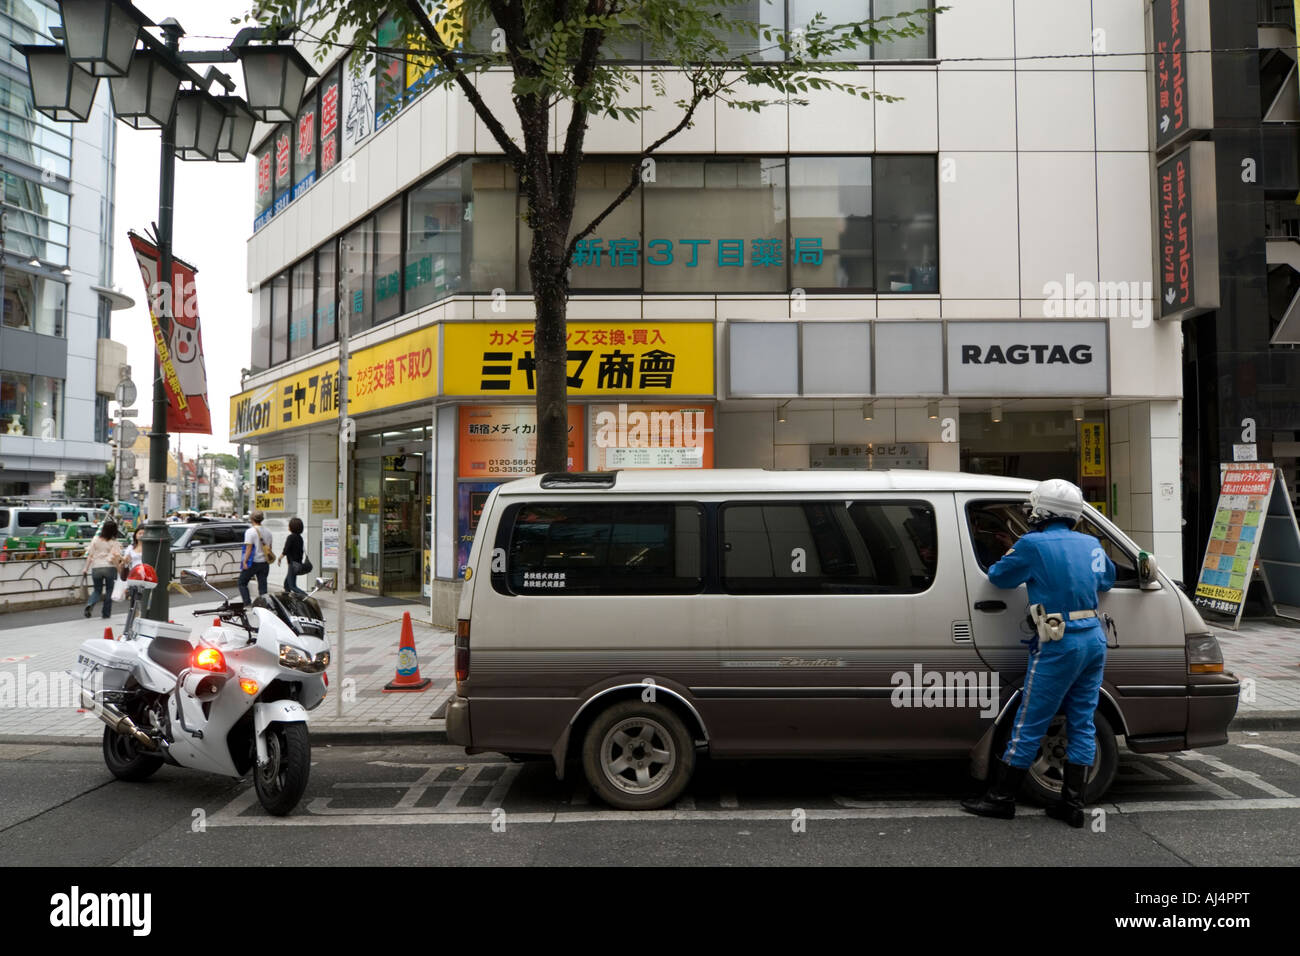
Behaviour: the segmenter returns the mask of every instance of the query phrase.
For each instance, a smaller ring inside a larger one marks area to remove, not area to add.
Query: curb
[[[1229,733],[1247,730],[1256,731],[1289,731],[1300,730],[1300,711],[1260,711],[1234,717],[1228,728]]]

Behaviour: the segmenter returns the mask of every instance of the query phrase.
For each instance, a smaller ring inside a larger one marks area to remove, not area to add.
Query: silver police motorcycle
[[[204,573],[188,569],[182,572],[222,596],[221,605],[193,612],[195,616],[211,616],[211,624],[194,628],[136,617],[137,600],[145,605],[156,580],[152,567],[140,565],[127,583],[131,604],[122,640],[89,639],[80,647],[72,678],[80,684],[82,705],[104,721],[103,754],[107,767],[118,779],[141,782],[166,763],[242,779],[251,770],[260,804],[272,815],[287,815],[298,803],[307,786],[311,761],[307,714],[321,703],[329,686],[326,671],[330,658],[323,616],[313,595],[328,582],[319,577],[310,596],[264,594],[246,608],[207,582]]]

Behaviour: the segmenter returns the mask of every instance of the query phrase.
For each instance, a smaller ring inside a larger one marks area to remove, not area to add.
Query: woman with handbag
[[[112,592],[123,558],[122,550],[117,540],[119,527],[110,519],[105,521],[98,535],[92,540],[85,553],[86,561],[83,573],[90,572],[93,580],[93,592],[83,609],[83,617],[90,618],[95,604],[100,602],[102,593],[102,616],[105,620],[111,617],[112,607]]]
[[[305,575],[314,569],[311,563],[304,558],[305,542],[303,537],[304,525],[300,518],[294,516],[289,522],[290,533],[285,542],[279,561],[288,560],[288,570],[284,580],[284,590],[304,596],[308,593],[297,586],[296,579],[300,574]]]

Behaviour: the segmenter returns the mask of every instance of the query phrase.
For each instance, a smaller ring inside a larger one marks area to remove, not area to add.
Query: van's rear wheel
[[[1042,804],[1050,804],[1059,801],[1068,745],[1065,716],[1059,713],[1052,721],[1026,778],[1025,788],[1028,795]],[[1115,779],[1118,765],[1118,748],[1114,731],[1105,716],[1099,711],[1094,714],[1096,738],[1096,758],[1088,773],[1085,794],[1088,803],[1096,803],[1107,791]]]
[[[694,771],[695,753],[691,736],[682,720],[670,710],[660,705],[632,700],[613,705],[598,715],[587,731],[582,750],[584,771],[591,789],[611,806],[621,809],[657,809],[677,799],[685,789]]]

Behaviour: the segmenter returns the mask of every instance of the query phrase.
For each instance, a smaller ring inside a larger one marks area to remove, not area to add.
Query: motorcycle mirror
[[[331,590],[333,589],[333,579],[323,577],[319,577],[314,580],[315,588]]]
[[[193,568],[185,568],[181,572],[182,576],[187,576],[194,577],[206,582],[207,569],[205,568],[200,571]]]

